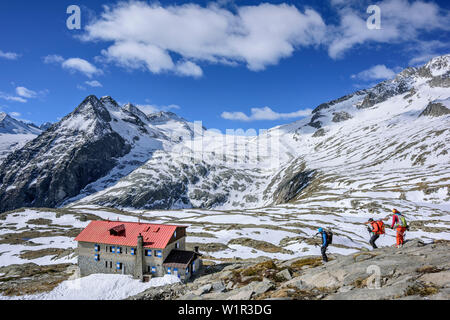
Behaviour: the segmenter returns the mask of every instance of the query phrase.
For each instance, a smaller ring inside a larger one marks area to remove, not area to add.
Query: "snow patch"
[[[32,295],[17,296],[9,297],[0,295],[0,299],[21,300],[121,300],[144,291],[151,287],[157,287],[180,282],[178,277],[170,275],[152,278],[149,282],[142,283],[128,275],[100,274],[94,274],[82,278],[64,281],[53,290],[51,292]]]

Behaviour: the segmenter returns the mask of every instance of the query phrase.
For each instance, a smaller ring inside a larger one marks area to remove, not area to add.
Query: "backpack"
[[[383,221],[381,220],[376,221],[375,223],[378,227],[377,231],[375,232],[380,235],[385,234],[385,226]]]
[[[408,226],[407,223],[406,218],[402,215],[397,215],[399,222],[399,226],[403,227],[407,227]]]
[[[326,236],[327,243],[328,245],[332,244],[333,234],[331,231],[324,231]]]

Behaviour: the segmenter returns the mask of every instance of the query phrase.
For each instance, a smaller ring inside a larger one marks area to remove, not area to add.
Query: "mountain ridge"
[[[300,199],[318,184],[327,189],[321,181],[332,174],[336,178],[353,166],[362,176],[367,168],[393,168],[394,161],[398,168],[424,168],[428,165],[442,166],[447,149],[443,143],[448,135],[446,109],[449,96],[450,55],[445,55],[431,60],[422,67],[405,69],[393,79],[384,81],[370,89],[360,90],[320,105],[313,110],[310,117],[288,124],[276,127],[257,137],[230,137],[200,128],[170,112],[162,112],[147,115],[131,103],[121,106],[110,96],[101,97],[89,96],[71,113],[20,149],[9,155],[0,166],[0,212],[23,206],[54,206],[86,204],[124,208],[163,209],[192,207],[201,208],[245,208],[287,203]],[[59,179],[51,178],[44,179],[53,168],[42,169],[42,164],[51,163],[60,169]],[[429,146],[421,146],[425,153],[416,148],[426,129],[433,138]],[[75,171],[65,175],[62,169],[69,167]],[[73,189],[67,185],[70,179],[77,181]],[[380,138],[389,143],[389,148],[380,144]],[[431,111],[425,112],[426,108],[436,104]],[[404,130],[410,130],[412,135],[406,136]],[[106,153],[101,150],[101,145],[107,146]],[[51,196],[43,196],[51,190]],[[436,157],[428,156],[433,151]]]

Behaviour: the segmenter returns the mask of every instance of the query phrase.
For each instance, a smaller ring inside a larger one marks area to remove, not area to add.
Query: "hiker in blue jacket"
[[[327,235],[326,231],[323,230],[323,228],[319,228],[317,232],[321,234],[322,242],[321,251],[323,262],[328,262],[328,259],[326,253],[327,248],[329,244],[329,243],[327,240]]]

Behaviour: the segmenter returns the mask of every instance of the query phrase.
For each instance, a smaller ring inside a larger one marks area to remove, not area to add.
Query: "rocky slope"
[[[37,206],[56,207],[69,199],[80,195],[85,187],[95,190],[94,181],[102,189],[102,184],[116,181],[140,165],[150,157],[153,151],[162,148],[163,143],[171,142],[172,136],[168,136],[161,130],[152,129],[143,121],[149,121],[144,114],[138,113],[132,105],[121,107],[109,97],[99,99],[94,96],[89,96],[70,114],[56,124],[51,126],[41,135],[7,157],[0,166],[0,212],[21,207]]]
[[[450,244],[447,240],[426,244],[416,239],[406,242],[403,248],[385,247],[370,251],[363,251],[347,256],[332,254],[330,262],[323,265],[320,257],[314,256],[293,259],[286,261],[264,259],[259,261],[237,261],[224,264],[205,266],[197,277],[186,285],[178,284],[149,289],[128,299],[135,300],[167,300],[171,299],[188,300],[257,300],[273,299],[344,300],[426,299],[435,300],[450,300]]]
[[[123,156],[129,152],[132,147],[119,135],[113,131],[109,123],[112,119],[109,113],[98,99],[89,96],[73,113],[66,117],[56,126],[52,127],[37,138],[27,144],[21,149],[8,156],[0,166],[0,211],[15,209],[19,206],[45,206],[52,207],[57,206],[69,197],[77,195],[83,187],[107,173],[116,163],[116,158]]]

